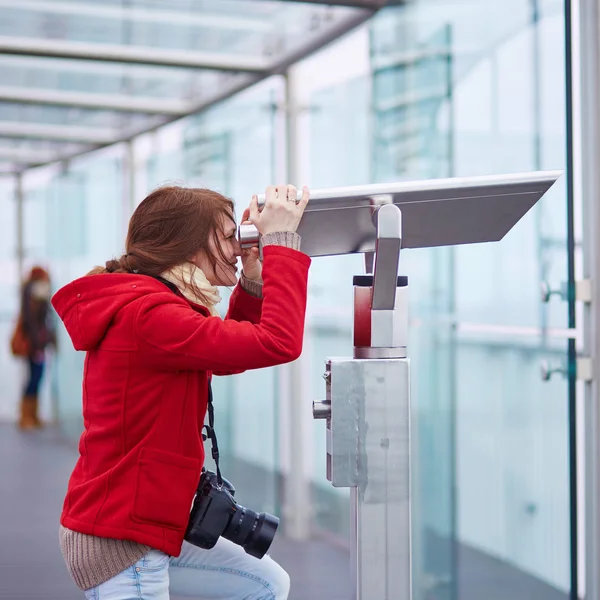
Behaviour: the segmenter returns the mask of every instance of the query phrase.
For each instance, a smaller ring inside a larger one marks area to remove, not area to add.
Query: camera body
[[[185,536],[185,540],[201,548],[210,549],[214,547],[219,537],[222,536],[243,547],[248,554],[260,558],[267,552],[278,528],[279,519],[267,513],[257,513],[237,504],[234,498],[235,489],[230,482],[222,477],[222,485],[219,485],[217,475],[213,472],[203,469],[192,508]]]
[[[193,544],[206,549],[213,548],[219,538],[228,525],[229,521],[236,511],[236,503],[234,499],[235,489],[227,480],[223,479],[223,485],[219,487],[216,474],[207,470],[203,470],[191,511],[190,518],[185,539]]]

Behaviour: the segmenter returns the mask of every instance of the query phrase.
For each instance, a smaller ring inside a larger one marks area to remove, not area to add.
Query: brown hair
[[[218,257],[209,245],[211,238],[217,240],[217,233],[228,219],[235,222],[233,201],[218,193],[207,189],[169,186],[159,188],[148,195],[138,206],[130,219],[126,243],[126,253],[120,258],[107,261],[104,269],[96,269],[90,274],[103,272],[114,273],[137,273],[153,276],[158,276],[165,271],[189,260],[200,251],[204,251],[215,269],[219,259],[227,262],[219,243],[215,244]]]

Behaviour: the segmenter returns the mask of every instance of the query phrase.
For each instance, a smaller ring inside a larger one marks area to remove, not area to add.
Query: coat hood
[[[76,351],[87,351],[95,349],[103,338],[118,312],[142,297],[154,293],[172,293],[164,284],[154,278],[143,275],[116,273],[104,273],[80,278],[60,289],[52,298],[52,304],[70,336]]]

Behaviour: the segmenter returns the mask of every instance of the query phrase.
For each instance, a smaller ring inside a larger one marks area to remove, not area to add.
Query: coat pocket
[[[143,448],[140,453],[138,466],[132,517],[136,521],[152,524],[178,530],[185,529],[188,523],[192,500],[200,478],[201,460],[151,448]]]

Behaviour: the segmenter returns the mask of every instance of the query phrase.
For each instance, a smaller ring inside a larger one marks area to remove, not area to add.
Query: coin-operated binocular
[[[407,349],[408,329],[408,279],[397,274],[402,249],[453,245],[500,240],[556,181],[561,172],[538,172],[525,174],[485,177],[461,178],[314,190],[298,230],[302,238],[302,250],[312,256],[365,252],[366,275],[354,276],[354,349],[352,357],[326,359],[324,400],[313,403],[313,417],[326,420],[327,477],[334,487],[351,487],[352,509],[352,568],[357,600],[410,600],[412,596],[411,571],[411,506],[410,373]],[[259,237],[253,225],[242,225],[238,233],[243,248],[259,244]],[[259,207],[265,198],[259,197]]]

